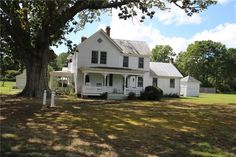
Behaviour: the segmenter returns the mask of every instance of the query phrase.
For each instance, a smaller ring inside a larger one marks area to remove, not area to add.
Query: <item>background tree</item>
[[[232,86],[229,85],[233,82],[229,81],[236,77],[235,66],[236,60],[235,49],[226,49],[225,45],[221,43],[209,40],[207,41],[197,41],[194,43],[189,45],[186,52],[183,52],[179,54],[176,60],[176,64],[179,70],[185,75],[190,75],[196,78],[202,82],[202,86],[209,87],[215,87],[219,90],[223,92],[232,90]]]
[[[0,70],[0,81],[2,81],[2,86],[4,86],[5,81],[15,81],[15,76],[19,74],[23,71],[23,64],[18,60],[14,59],[10,56],[3,54],[5,53],[0,53],[0,65],[1,63]]]
[[[27,96],[34,96],[41,97],[44,89],[49,90],[48,85],[48,64],[54,53],[48,48],[52,45],[56,45],[64,42],[70,49],[74,49],[71,41],[65,38],[65,34],[80,30],[77,28],[83,28],[87,22],[92,22],[99,19],[99,16],[104,12],[110,11],[107,8],[116,8],[120,10],[118,15],[120,19],[125,19],[137,16],[138,10],[143,14],[140,20],[142,23],[145,17],[153,17],[154,13],[155,13],[152,8],[158,8],[162,10],[167,9],[165,5],[167,3],[172,3],[184,10],[188,15],[192,15],[193,13],[197,13],[205,9],[210,5],[217,2],[214,0],[200,0],[196,1],[182,0],[161,1],[157,0],[101,0],[97,1],[93,0],[69,0],[65,1],[57,0],[31,0],[33,1],[25,0],[1,0],[0,5],[1,23],[0,27],[1,33],[1,52],[8,53],[14,57],[20,59],[24,64],[27,70],[26,79],[26,86],[20,95]],[[76,14],[79,20],[77,22],[75,16]]]
[[[169,60],[175,56],[175,52],[174,54],[172,47],[168,45],[156,45],[155,48],[152,49],[151,61],[156,62],[169,62]]]
[[[57,57],[56,55],[55,59],[52,60],[49,64],[53,69],[54,70],[59,71],[57,70],[62,70],[63,67],[66,66],[67,62],[68,63],[67,57],[70,55],[68,53],[62,52],[64,53],[60,53]]]

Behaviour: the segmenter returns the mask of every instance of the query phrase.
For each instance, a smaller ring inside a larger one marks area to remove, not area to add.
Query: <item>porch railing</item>
[[[143,88],[125,88],[124,93],[126,95],[127,95],[131,92],[135,93],[137,97],[138,95],[139,97],[141,90],[142,92]]]

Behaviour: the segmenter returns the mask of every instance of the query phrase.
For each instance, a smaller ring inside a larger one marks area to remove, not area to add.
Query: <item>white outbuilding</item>
[[[16,87],[20,89],[23,89],[25,87],[26,83],[26,70],[23,70],[23,73],[16,76]]]
[[[181,86],[180,94],[184,96],[193,97],[198,97],[199,95],[200,88],[200,84],[201,82],[194,78],[190,76],[189,76],[182,78],[180,82],[181,82],[180,88]]]

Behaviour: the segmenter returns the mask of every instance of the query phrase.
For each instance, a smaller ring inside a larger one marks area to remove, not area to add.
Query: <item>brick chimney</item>
[[[82,36],[81,39],[81,43],[85,41],[87,38],[87,37]]]
[[[109,37],[110,37],[110,30],[111,30],[110,26],[107,26],[106,28],[106,32]]]

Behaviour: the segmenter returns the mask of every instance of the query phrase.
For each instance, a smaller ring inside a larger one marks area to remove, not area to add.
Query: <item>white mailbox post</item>
[[[47,92],[48,91],[44,90],[43,99],[43,105],[46,105],[46,102]]]
[[[55,93],[56,92],[52,91],[51,96],[51,102],[50,107],[55,107]]]

